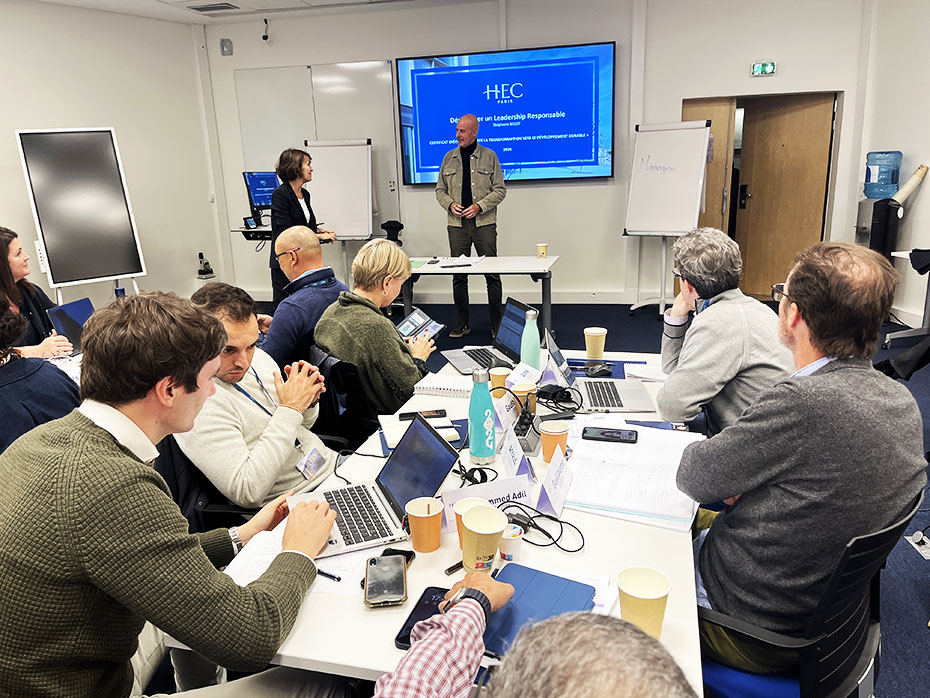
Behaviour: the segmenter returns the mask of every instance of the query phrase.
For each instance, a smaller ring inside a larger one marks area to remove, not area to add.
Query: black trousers
[[[476,226],[474,219],[462,219],[462,227],[447,226],[451,256],[456,257],[462,255],[470,256],[473,245],[478,256],[497,256],[497,237],[496,224]],[[492,331],[498,326],[502,313],[502,283],[499,275],[485,275],[487,288],[489,312]],[[458,324],[463,325],[469,324],[468,275],[453,275],[453,299],[456,307]]]

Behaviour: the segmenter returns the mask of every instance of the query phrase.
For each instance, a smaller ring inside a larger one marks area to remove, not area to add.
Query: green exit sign
[[[760,61],[752,64],[751,69],[751,76],[755,77],[758,76],[764,76],[775,75],[776,71],[776,61]]]

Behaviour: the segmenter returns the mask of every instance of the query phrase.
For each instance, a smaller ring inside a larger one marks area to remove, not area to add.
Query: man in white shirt
[[[231,502],[246,507],[257,507],[290,490],[312,489],[332,472],[336,457],[310,430],[318,415],[317,401],[325,389],[323,378],[315,367],[305,362],[296,362],[286,367],[282,377],[274,360],[255,345],[259,336],[255,302],[244,290],[222,283],[210,283],[198,290],[191,299],[222,321],[228,336],[227,344],[221,352],[216,393],[207,400],[189,432],[175,436],[184,453]]]

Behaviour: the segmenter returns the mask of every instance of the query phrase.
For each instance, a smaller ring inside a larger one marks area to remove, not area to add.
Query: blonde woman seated
[[[379,414],[392,414],[413,395],[414,385],[429,372],[425,359],[436,349],[433,340],[427,336],[407,341],[381,311],[397,297],[404,282],[412,273],[409,258],[396,244],[385,239],[368,241],[360,250],[352,263],[354,290],[342,292],[336,301],[325,310],[314,330],[315,342],[320,348],[337,358],[355,365],[362,385],[370,402]]]

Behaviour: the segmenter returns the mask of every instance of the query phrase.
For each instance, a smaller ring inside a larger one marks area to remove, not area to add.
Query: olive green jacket
[[[472,199],[482,209],[475,220],[477,226],[496,224],[496,209],[506,196],[506,188],[500,164],[494,151],[478,144],[470,158]],[[453,215],[449,210],[452,203],[462,203],[463,166],[460,149],[456,147],[446,154],[442,162],[435,191],[438,202],[447,212],[447,225],[461,228],[462,219]]]

